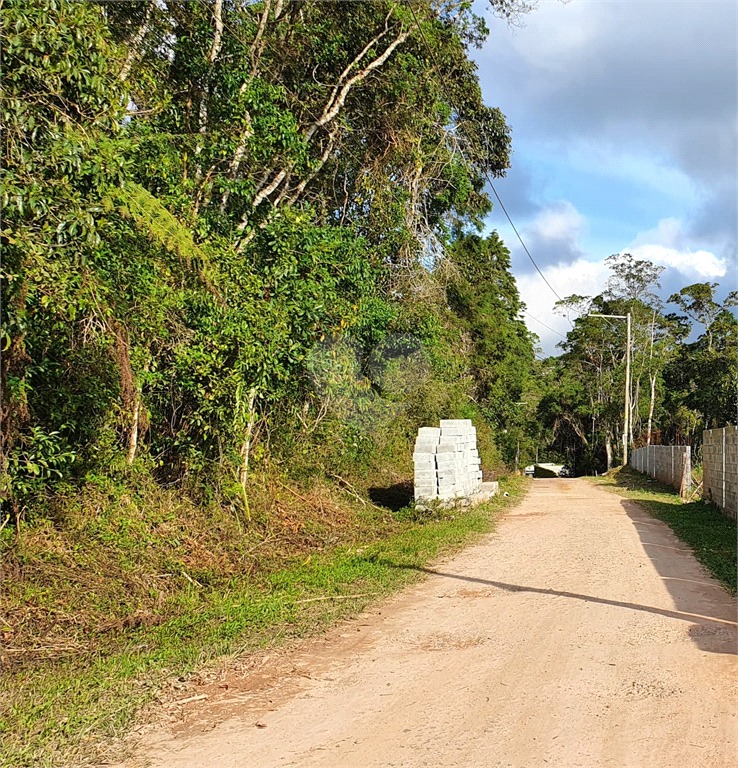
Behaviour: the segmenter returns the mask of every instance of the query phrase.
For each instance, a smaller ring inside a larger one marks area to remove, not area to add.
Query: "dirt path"
[[[169,725],[143,736],[134,763],[173,768],[300,766],[368,767],[373,766],[497,766],[501,767],[728,768],[738,765],[736,701],[736,606],[724,590],[710,579],[669,529],[634,505],[583,480],[536,480],[525,502],[500,521],[497,533],[451,560],[437,565],[426,580],[322,637],[311,639],[199,689],[210,698],[185,705]]]

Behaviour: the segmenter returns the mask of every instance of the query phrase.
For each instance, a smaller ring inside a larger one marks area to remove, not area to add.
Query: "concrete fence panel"
[[[691,487],[691,448],[687,446],[659,446],[648,446],[632,451],[630,456],[629,463],[633,468],[656,479],[664,484],[673,486],[682,493],[688,492]]]
[[[723,513],[732,518],[736,518],[738,514],[738,426],[729,426],[721,429],[705,430],[703,434],[703,497],[712,501],[720,507]]]

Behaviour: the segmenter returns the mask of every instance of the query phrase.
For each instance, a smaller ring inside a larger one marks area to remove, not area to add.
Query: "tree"
[[[613,273],[607,282],[605,296],[609,298],[643,302],[650,305],[659,303],[658,298],[651,289],[660,287],[659,278],[665,268],[646,260],[637,260],[629,253],[611,255],[605,261]]]
[[[462,321],[470,336],[472,349],[469,359],[470,372],[474,383],[474,398],[498,430],[498,434],[522,426],[520,410],[517,406],[528,385],[533,358],[533,340],[519,316],[524,306],[520,301],[516,283],[510,272],[510,252],[501,241],[496,231],[486,238],[473,234],[459,234],[452,244],[449,257],[455,273],[448,284],[446,292],[449,305]],[[508,445],[508,460],[513,449]]]
[[[718,283],[705,282],[690,285],[671,295],[667,301],[675,304],[691,319],[705,326],[708,338],[708,349],[712,348],[712,328],[713,323],[720,313],[738,305],[738,291],[731,291],[721,304],[715,301],[715,290],[719,287]]]
[[[3,9],[5,203],[3,309],[3,462],[7,472],[6,501],[18,510],[52,494],[57,480],[83,484],[88,474],[148,461],[159,480],[197,485],[200,477],[220,489],[241,485],[252,443],[269,429],[273,451],[318,409],[308,363],[315,344],[340,333],[362,345],[365,358],[384,337],[412,332],[436,363],[432,373],[445,397],[436,407],[451,409],[476,388],[491,422],[503,424],[524,381],[531,345],[517,316],[519,305],[506,251],[499,240],[472,246],[467,268],[478,257],[486,288],[470,274],[458,280],[460,315],[448,311],[442,272],[431,267],[429,253],[444,259],[490,209],[484,175],[503,176],[509,164],[510,132],[501,110],[485,105],[468,48],[483,41],[487,27],[465,1],[407,3],[259,2],[48,2],[6,2]],[[525,2],[498,0],[490,5],[506,19],[529,8]],[[37,457],[54,470],[36,483]],[[415,297],[427,289],[439,300],[420,306]]]
[[[541,401],[541,417],[563,449],[569,446],[575,452],[579,468],[610,467],[614,459],[613,438],[622,431],[622,419],[626,344],[624,323],[588,316],[592,312],[601,314],[630,315],[632,320],[631,347],[632,371],[629,442],[631,446],[650,444],[662,434],[673,430],[671,413],[664,405],[669,399],[665,377],[676,359],[682,354],[683,342],[691,330],[682,317],[665,315],[654,291],[663,268],[644,260],[635,260],[630,253],[610,257],[607,261],[613,271],[604,293],[593,298],[574,295],[556,304],[562,312],[579,315],[565,341],[560,344],[564,352],[560,359],[559,381],[552,379],[549,392]]]

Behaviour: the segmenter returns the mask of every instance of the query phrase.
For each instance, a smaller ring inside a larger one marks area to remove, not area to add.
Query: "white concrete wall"
[[[718,505],[726,516],[734,518],[738,517],[738,426],[729,426],[725,428],[708,430],[703,433],[703,498],[709,499]]]
[[[691,488],[691,448],[687,446],[648,446],[632,451],[628,462],[633,468],[650,476],[665,484],[681,489],[683,474],[685,475],[685,492]]]

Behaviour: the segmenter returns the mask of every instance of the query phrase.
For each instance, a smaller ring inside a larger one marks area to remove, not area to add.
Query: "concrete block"
[[[477,444],[477,432],[470,419],[442,419],[439,427],[421,427],[418,432],[415,451],[413,456],[415,463],[415,498],[438,498],[451,505],[470,504],[472,498],[485,498],[491,491],[482,492],[482,475]]]
[[[440,438],[441,434],[441,429],[434,427],[421,427],[418,431],[418,437],[431,438]]]
[[[436,453],[441,454],[454,454],[460,451],[456,444],[438,444]]]
[[[464,441],[461,435],[451,435],[443,433],[439,439],[439,444],[459,444],[463,445]]]

